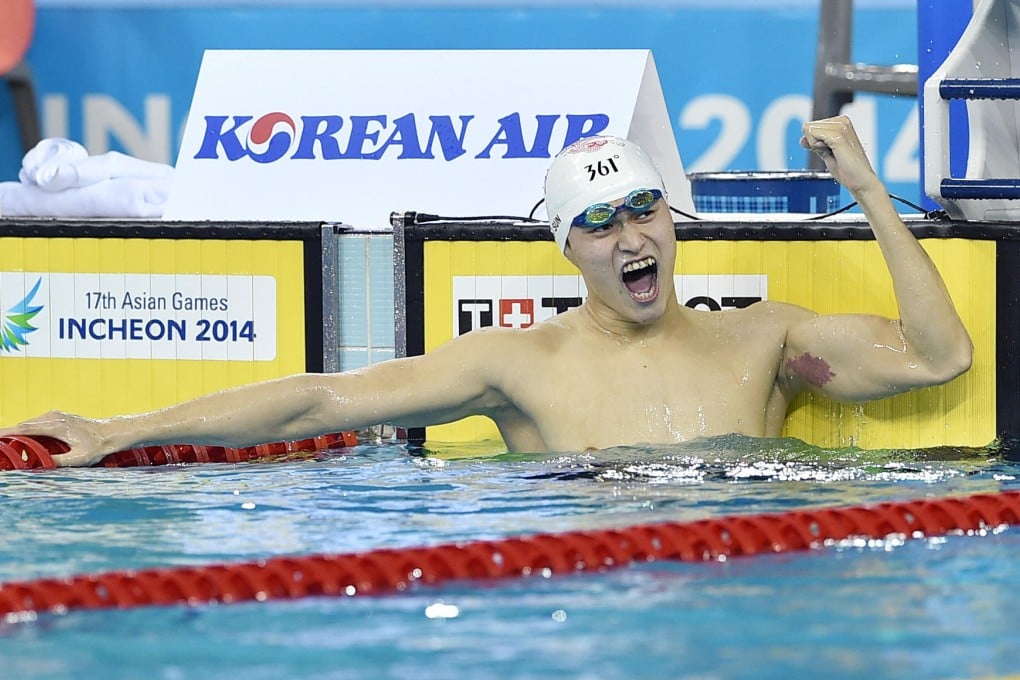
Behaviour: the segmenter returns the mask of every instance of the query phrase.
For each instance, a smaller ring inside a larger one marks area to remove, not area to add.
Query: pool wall
[[[878,448],[983,447],[1001,437],[1014,438],[1018,432],[1016,306],[1019,291],[1015,279],[1018,231],[1013,224],[959,222],[914,217],[907,222],[939,270],[975,345],[973,368],[947,384],[861,404],[841,404],[803,394],[791,406],[784,433],[818,446]],[[524,327],[581,302],[584,294],[576,270],[558,253],[545,224],[476,222],[417,223],[410,212],[395,224],[398,356],[425,353],[454,337],[480,326]],[[677,223],[678,255],[674,277],[681,302],[693,308],[714,310],[746,306],[761,298],[791,302],[822,313],[869,313],[898,318],[891,280],[869,226],[860,216],[816,222],[792,218],[785,220],[728,221],[724,218]],[[499,434],[489,419],[470,418],[452,424],[411,431],[410,440],[444,442],[498,440]]]

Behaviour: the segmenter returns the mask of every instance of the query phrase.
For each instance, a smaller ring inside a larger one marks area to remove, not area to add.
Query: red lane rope
[[[150,466],[187,463],[225,462],[231,463],[282,458],[294,453],[317,452],[354,446],[358,444],[356,432],[340,432],[296,441],[278,442],[238,448],[215,446],[173,445],[138,447],[110,454],[97,463],[97,467],[121,467]],[[52,438],[15,435],[0,438],[0,471],[31,469],[54,469],[56,465],[52,456],[69,450],[65,443]]]
[[[20,614],[44,611],[62,612],[70,610],[297,598],[309,596],[349,596],[403,591],[418,583],[433,585],[452,579],[507,578],[607,570],[639,562],[662,560],[698,561],[809,549],[850,538],[884,539],[892,535],[910,538],[937,536],[950,532],[976,532],[1020,523],[1020,491],[964,497],[891,502],[876,505],[794,511],[783,513],[733,516],[682,523],[649,524],[614,530],[580,531],[402,549],[383,549],[347,554],[280,557],[246,563],[121,571],[0,584],[0,614],[16,621]]]

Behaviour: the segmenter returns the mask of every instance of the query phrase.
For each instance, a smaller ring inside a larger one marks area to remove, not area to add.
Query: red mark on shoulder
[[[818,357],[814,357],[809,353],[805,353],[799,357],[788,360],[786,365],[788,371],[797,374],[809,383],[816,386],[820,386],[825,384],[832,380],[836,375],[831,370],[830,365],[824,360]]]

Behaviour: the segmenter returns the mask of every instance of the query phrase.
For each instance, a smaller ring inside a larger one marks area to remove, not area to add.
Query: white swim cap
[[[551,230],[561,251],[565,249],[572,220],[595,203],[606,203],[623,198],[636,189],[659,189],[666,198],[666,192],[660,173],[651,158],[634,142],[614,136],[596,136],[581,139],[562,150],[553,160],[547,172],[545,182],[545,204]]]

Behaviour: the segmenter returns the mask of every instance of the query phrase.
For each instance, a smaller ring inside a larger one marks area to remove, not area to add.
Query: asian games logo
[[[26,347],[29,343],[26,339],[26,335],[38,329],[29,322],[45,307],[41,305],[33,305],[33,300],[39,290],[41,283],[41,277],[35,283],[30,292],[19,302],[5,312],[0,327],[0,352],[13,352],[20,351],[22,347]]]

